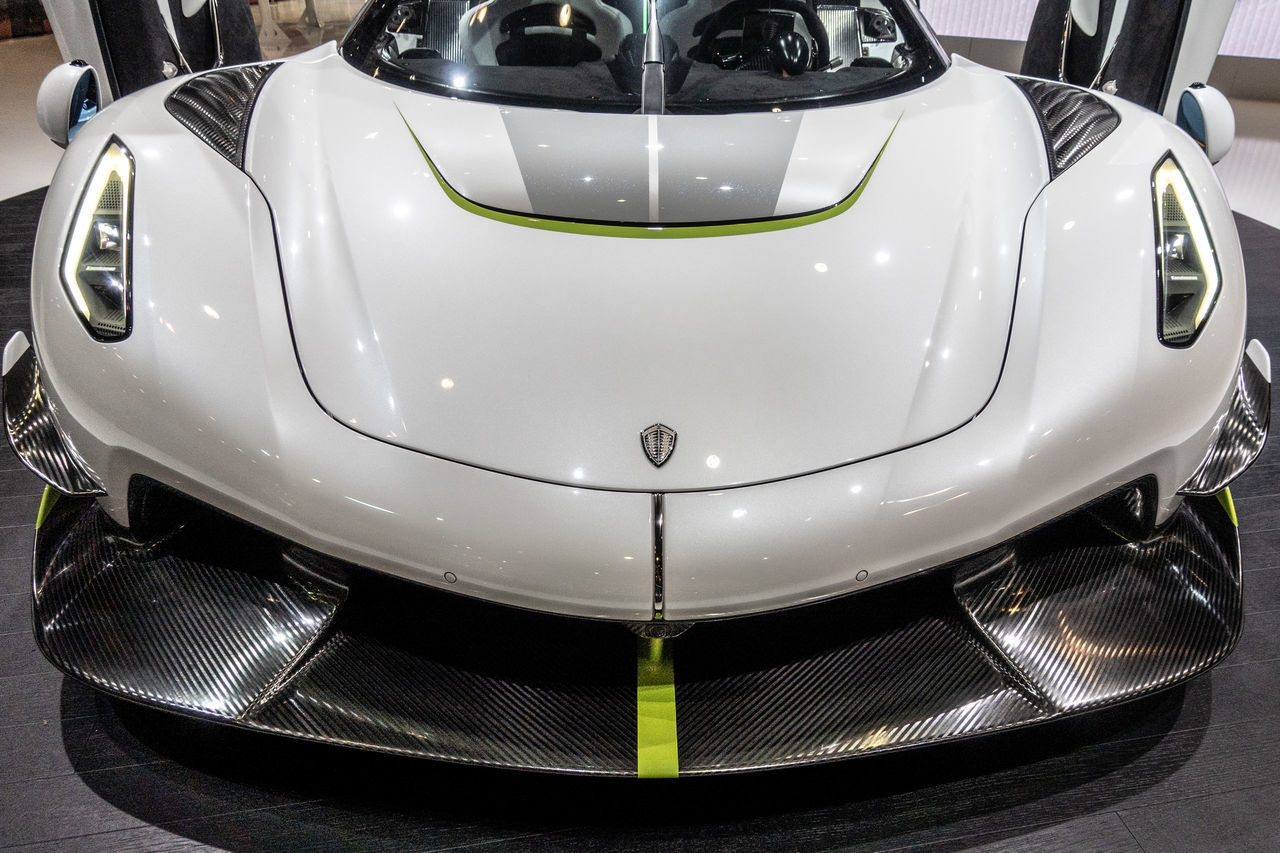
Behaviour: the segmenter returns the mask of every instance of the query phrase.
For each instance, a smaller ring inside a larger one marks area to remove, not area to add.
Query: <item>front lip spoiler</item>
[[[59,500],[37,532],[34,612],[37,643],[56,667],[118,697],[233,725],[316,741],[463,763],[591,775],[644,776],[645,669],[656,642],[675,667],[670,685],[671,744],[679,775],[701,775],[801,765],[919,746],[1029,725],[1132,699],[1182,682],[1225,658],[1239,638],[1243,613],[1238,539],[1226,498],[1188,497],[1163,527],[1150,529],[1152,481],[1141,481],[1052,524],[985,553],[885,588],[818,605],[702,624],[675,639],[637,641],[623,624],[552,616],[463,599],[348,567],[334,567],[294,546],[166,492],[171,521],[160,534],[135,542],[92,499]]]
[[[2,388],[5,427],[8,439],[19,460],[43,481],[63,494],[81,496],[99,496],[107,494],[99,477],[77,451],[69,438],[58,425],[56,415],[48,394],[41,383],[40,366],[24,333],[18,331],[5,346],[3,359],[4,369]]]

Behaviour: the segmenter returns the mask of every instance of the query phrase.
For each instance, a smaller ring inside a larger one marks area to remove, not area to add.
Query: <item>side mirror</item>
[[[97,113],[100,101],[96,71],[81,59],[55,67],[45,78],[38,91],[36,99],[37,120],[41,129],[55,144],[65,148],[80,128]]]
[[[1177,116],[1177,125],[1186,132],[1203,148],[1208,159],[1216,165],[1230,150],[1234,142],[1235,132],[1234,112],[1227,98],[1219,90],[1197,82],[1186,89],[1181,96]]]
[[[1070,0],[1070,15],[1077,27],[1088,37],[1093,37],[1098,31],[1100,12],[1100,0]]]

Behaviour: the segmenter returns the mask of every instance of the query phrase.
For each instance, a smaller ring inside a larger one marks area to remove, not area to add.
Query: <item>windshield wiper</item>
[[[642,71],[641,100],[641,114],[662,114],[665,110],[665,69],[663,57],[663,39],[659,28],[657,0],[648,0],[648,20]]]

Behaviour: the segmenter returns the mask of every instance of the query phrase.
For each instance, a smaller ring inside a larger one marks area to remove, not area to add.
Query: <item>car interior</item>
[[[392,8],[374,48],[379,60],[393,67],[458,89],[527,95],[557,93],[563,85],[566,97],[601,102],[630,102],[640,91],[646,41],[646,0],[489,0],[407,0]],[[914,48],[891,9],[877,0],[851,0],[840,4],[796,0],[659,0],[657,15],[666,75],[665,88],[670,102],[689,104],[835,94],[902,74],[912,65]]]

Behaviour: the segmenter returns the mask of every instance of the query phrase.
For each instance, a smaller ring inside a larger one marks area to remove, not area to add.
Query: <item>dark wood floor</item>
[[[875,850],[1270,851],[1280,849],[1280,483],[1280,452],[1269,452],[1234,489],[1241,520],[1248,616],[1243,641],[1225,664],[1180,689],[1117,710],[1000,737],[827,767],[742,778],[659,782],[591,781],[472,770],[325,748],[211,727],[109,701],[55,671],[37,652],[29,625],[29,554],[41,486],[6,452],[0,456],[0,847],[45,850],[144,850],[453,849],[792,850],[861,849]],[[41,192],[0,203],[0,330],[27,326],[26,279]],[[1241,217],[1251,284],[1251,332],[1280,357],[1280,231]]]

